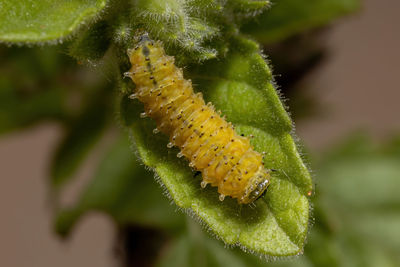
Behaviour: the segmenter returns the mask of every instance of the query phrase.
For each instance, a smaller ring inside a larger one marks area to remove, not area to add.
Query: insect
[[[151,41],[146,35],[141,37],[138,46],[128,52],[132,67],[125,75],[131,78],[136,85],[135,91],[129,98],[138,99],[144,104],[145,111],[140,117],[150,117],[156,121],[157,127],[153,132],[155,133],[162,132],[169,136],[170,142],[166,145],[170,148],[176,146],[180,148],[179,157],[185,156],[189,161],[189,166],[202,173],[201,187],[205,188],[207,184],[218,187],[219,198],[222,202],[226,196],[236,198],[239,204],[251,203],[264,193],[269,184],[270,175],[268,170],[264,168],[261,154],[253,150],[248,138],[236,134],[232,125],[223,119],[210,103],[206,104],[201,93],[194,93],[191,81],[184,79],[182,70],[175,66],[173,57],[166,55],[160,41]]]

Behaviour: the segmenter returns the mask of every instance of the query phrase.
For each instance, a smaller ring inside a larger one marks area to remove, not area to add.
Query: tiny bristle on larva
[[[148,38],[142,38],[138,46],[134,49],[129,50],[128,54],[132,67],[125,75],[131,78],[136,85],[135,92],[129,96],[133,99],[139,99],[144,105],[144,112],[139,116],[143,118],[150,117],[156,121],[157,127],[152,131],[156,133],[161,132],[169,136],[170,141],[167,145],[168,149],[177,146],[180,150],[176,157],[184,157],[190,162],[189,166],[202,173],[201,187],[205,188],[207,184],[218,187],[219,198],[222,202],[227,195],[237,199],[238,203],[243,204],[251,203],[263,194],[268,186],[270,178],[269,171],[263,168],[263,156],[252,148],[248,137],[241,136],[236,133],[233,126],[222,118],[220,111],[216,111],[211,102],[206,104],[201,93],[194,94],[191,82],[183,77],[182,70],[174,66],[174,58],[166,55],[161,43],[153,41]]]

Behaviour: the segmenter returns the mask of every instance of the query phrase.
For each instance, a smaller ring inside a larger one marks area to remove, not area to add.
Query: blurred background
[[[393,0],[365,0],[357,11],[323,26],[319,26],[265,45],[264,52],[270,57],[276,78],[296,125],[296,133],[300,139],[314,174],[316,189],[314,212],[315,220],[304,256],[280,263],[264,264],[284,266],[400,266],[400,195],[397,190],[400,186],[400,92],[397,79],[400,74],[400,18],[397,13],[400,9],[400,2]],[[0,208],[2,212],[0,226],[0,265],[5,266],[119,266],[122,253],[138,246],[121,240],[121,232],[115,228],[113,218],[100,212],[89,212],[77,224],[66,241],[54,232],[54,220],[52,194],[48,189],[49,164],[52,160],[58,143],[65,139],[64,128],[51,119],[62,119],[65,115],[54,102],[64,94],[60,81],[77,91],[80,87],[93,86],[97,73],[82,66],[78,66],[59,47],[43,48],[11,48],[0,45],[0,87],[9,89],[0,92],[0,118],[2,135],[0,141]],[[68,184],[62,195],[62,204],[73,204],[84,188],[116,133],[110,131],[99,137],[102,141],[84,162],[74,182]],[[244,260],[238,256],[237,266],[263,266],[256,260]],[[156,235],[158,230],[141,228],[142,241]],[[40,97],[29,96],[34,87],[43,87]],[[36,114],[31,113],[30,106],[48,106]],[[90,98],[100,89],[89,89],[85,97]],[[173,253],[164,247],[161,252],[174,259]],[[59,70],[64,74],[55,80],[50,79]],[[128,228],[125,233],[137,235],[136,229]],[[131,266],[147,266],[148,262],[137,262]],[[21,112],[10,117],[8,110]],[[19,118],[22,125],[13,125]],[[28,128],[18,129],[23,125],[32,125]],[[22,94],[22,103],[13,100],[20,99]],[[38,118],[46,118],[37,124]],[[158,264],[168,266],[166,261]],[[50,93],[46,88],[55,88]]]

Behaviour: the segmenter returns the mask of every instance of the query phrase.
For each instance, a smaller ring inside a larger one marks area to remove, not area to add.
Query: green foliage
[[[96,102],[88,106],[79,114],[77,119],[73,120],[66,126],[67,132],[64,138],[60,144],[54,156],[51,171],[52,183],[56,186],[60,186],[74,174],[80,164],[102,133],[106,123],[107,114],[103,104],[96,99]]]
[[[56,229],[58,233],[64,236],[68,234],[81,216],[88,212],[99,211],[108,214],[120,225],[132,225],[156,228],[167,232],[173,237],[166,250],[157,260],[160,266],[170,266],[171,262],[175,262],[174,266],[226,266],[227,262],[235,266],[265,266],[266,262],[255,256],[247,255],[238,249],[226,250],[222,242],[218,241],[206,234],[196,222],[176,211],[167,198],[163,195],[162,191],[153,178],[153,174],[143,169],[138,160],[132,155],[128,139],[122,134],[106,153],[105,158],[100,162],[91,182],[84,191],[75,206],[64,209],[57,214]],[[198,262],[199,258],[203,259]]]
[[[70,1],[54,0],[29,1],[11,0],[0,0],[0,41],[13,43],[24,42],[35,43],[53,41],[63,39],[67,36],[72,33],[80,26],[91,21],[106,7],[106,0],[74,0]]]
[[[63,116],[62,103],[62,93],[58,89],[50,90],[44,90],[40,92],[36,92],[28,97],[24,97],[15,90],[12,85],[7,84],[7,80],[0,79],[0,133],[6,132],[21,127],[27,126],[41,120],[54,118]]]
[[[87,30],[83,33],[79,35],[76,39],[69,47],[69,54],[76,58],[77,60],[82,61],[95,61],[101,59],[104,55],[109,47],[110,43],[107,33],[107,29],[108,25],[104,21],[100,21]]]
[[[31,50],[24,48],[17,48],[7,49],[0,47],[0,56],[2,63],[0,66],[0,133],[6,133],[10,131],[29,126],[40,121],[50,120],[54,121],[56,120],[63,121],[69,116],[66,101],[67,94],[65,86],[60,82],[66,77],[59,72],[70,70],[70,61],[65,57],[59,56],[59,51],[55,49],[48,49],[45,54],[37,49]]]
[[[271,9],[258,16],[255,21],[248,22],[241,28],[244,32],[253,36],[261,43],[267,43],[276,42],[295,34],[303,32],[310,29],[320,27],[330,22],[334,19],[355,11],[360,7],[360,0],[306,0],[302,1],[296,0],[277,0],[274,1]]]
[[[370,140],[360,135],[356,135],[330,153],[319,163],[317,182],[316,231],[312,232],[310,242],[311,253],[306,253],[316,266],[399,266],[400,258],[398,254],[400,235],[399,225],[400,221],[399,211],[400,207],[400,197],[396,189],[399,185],[400,165],[400,155],[395,151],[400,148],[398,143],[392,142],[383,147],[375,147]],[[326,253],[330,257],[322,257],[321,252]],[[325,245],[320,248],[316,243]],[[390,152],[385,147],[391,147]]]
[[[257,257],[243,253],[238,249],[224,249],[223,243],[215,240],[201,230],[199,225],[191,219],[174,212],[149,172],[144,170],[132,156],[129,150],[127,140],[124,136],[111,148],[106,157],[100,164],[92,182],[85,191],[75,207],[63,211],[58,215],[57,230],[66,235],[78,218],[85,212],[95,210],[110,214],[119,224],[130,224],[156,227],[170,233],[173,237],[157,260],[157,266],[180,266],[226,266],[229,262],[230,266],[290,266],[294,267],[309,266],[398,266],[400,259],[397,254],[400,218],[398,214],[400,199],[396,191],[400,169],[398,163],[400,159],[400,145],[395,140],[380,148],[374,147],[368,139],[359,136],[355,136],[328,153],[318,164],[316,205],[314,210],[315,222],[305,249],[305,255],[295,261],[265,263]]]
[[[176,237],[167,248],[164,254],[157,261],[156,266],[163,267],[174,266],[185,267],[183,266],[206,267],[214,267],[230,266],[234,267],[259,266],[266,266],[265,261],[258,259],[254,256],[246,257],[243,252],[236,250],[227,250],[217,241],[202,233],[200,227],[192,219],[186,219],[187,225],[183,232]]]
[[[175,212],[173,207],[166,200],[160,188],[153,179],[153,174],[143,168],[133,154],[127,136],[124,135],[119,138],[106,153],[104,159],[100,162],[91,182],[81,196],[75,207],[61,211],[58,216],[56,227],[57,232],[63,235],[68,234],[71,228],[82,215],[88,211],[94,210],[104,212],[112,216],[120,225],[129,224],[137,224],[151,227],[168,228],[179,228],[181,215]]]
[[[309,214],[309,200],[307,196],[312,189],[311,177],[302,161],[292,137],[292,123],[282,104],[274,87],[271,71],[259,51],[258,45],[240,33],[240,26],[245,23],[244,29],[254,37],[271,36],[276,39],[330,21],[345,4],[344,0],[335,6],[328,0],[310,4],[295,4],[291,1],[281,1],[287,8],[280,8],[268,18],[273,22],[258,27],[251,19],[269,7],[269,1],[231,0],[165,0],[109,1],[105,13],[106,1],[27,1],[0,1],[0,41],[10,43],[43,43],[69,39],[65,46],[59,47],[62,52],[96,69],[96,75],[84,72],[71,78],[64,68],[47,67],[44,74],[55,79],[61,87],[47,85],[40,91],[36,85],[33,95],[25,92],[18,96],[19,80],[0,75],[0,116],[0,132],[19,127],[50,117],[60,122],[66,130],[65,138],[58,147],[51,169],[51,186],[61,192],[62,186],[71,180],[97,139],[108,126],[108,118],[114,115],[115,96],[112,91],[116,86],[122,94],[119,106],[123,124],[130,129],[138,154],[145,165],[155,170],[168,195],[180,208],[200,219],[216,236],[227,244],[268,256],[296,255],[302,252],[308,228]],[[167,137],[152,134],[154,121],[138,119],[143,105],[127,98],[126,94],[133,90],[134,85],[122,79],[122,74],[130,68],[125,49],[133,47],[143,32],[149,33],[151,38],[162,41],[169,55],[175,56],[178,65],[185,66],[185,77],[195,82],[197,91],[202,91],[207,101],[211,101],[235,125],[238,132],[245,135],[254,135],[252,142],[256,150],[266,152],[265,166],[275,170],[267,195],[255,203],[255,207],[239,206],[232,198],[220,203],[215,188],[200,189],[200,177],[195,177],[185,161],[176,158],[177,151],[166,149]],[[56,226],[58,232],[67,235],[76,221],[89,210],[101,211],[110,215],[119,226],[133,224],[154,227],[178,234],[173,246],[190,254],[197,253],[194,248],[187,245],[202,234],[191,221],[187,221],[169,205],[152,179],[153,173],[147,172],[130,155],[126,138],[122,136],[107,154],[76,206],[61,210],[58,214]],[[224,253],[220,243],[206,237],[202,248],[209,256],[209,262],[218,266],[225,262],[243,262],[242,266],[259,261],[236,250]],[[35,77],[40,75],[33,65],[26,64]],[[196,263],[195,257],[189,256],[181,262]],[[173,249],[167,253],[172,260],[176,257]],[[214,250],[221,251],[218,256],[211,255]],[[257,19],[263,22],[266,11]],[[159,264],[168,263],[167,258]]]
[[[132,22],[138,29],[143,28],[153,36],[153,38],[164,41],[167,48],[180,49],[184,49],[185,53],[190,53],[194,56],[202,60],[213,58],[217,55],[216,49],[205,47],[204,42],[216,36],[220,32],[215,23],[206,19],[212,16],[222,16],[222,3],[219,1],[192,1],[170,0],[163,1],[155,0],[137,0],[133,7]]]

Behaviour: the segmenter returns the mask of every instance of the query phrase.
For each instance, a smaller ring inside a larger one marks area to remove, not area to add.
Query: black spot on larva
[[[150,55],[150,51],[148,47],[147,46],[143,46],[142,49],[142,54],[146,57],[148,57]]]

